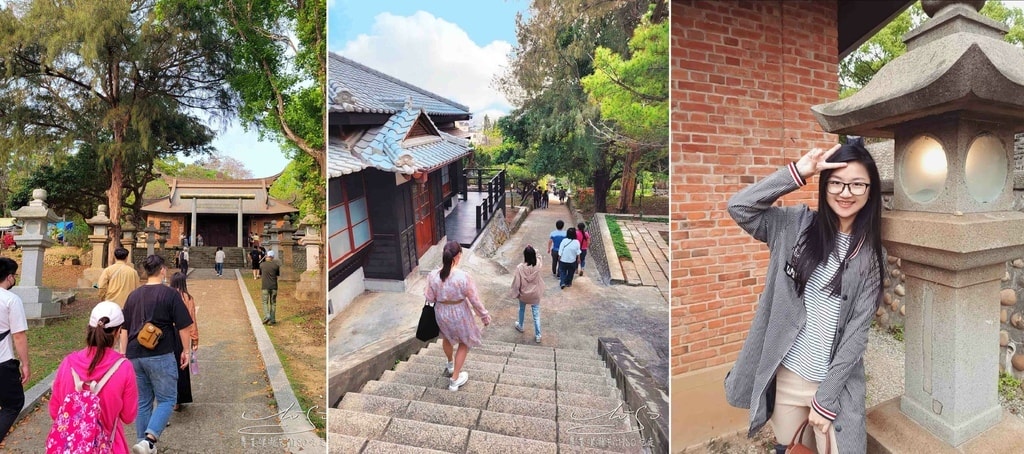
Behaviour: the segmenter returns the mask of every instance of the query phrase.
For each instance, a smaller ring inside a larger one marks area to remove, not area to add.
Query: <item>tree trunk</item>
[[[594,196],[594,211],[603,213],[607,211],[607,196],[612,182],[609,176],[608,171],[604,166],[602,166],[594,170],[593,180]]]
[[[640,154],[634,146],[630,151],[626,153],[625,159],[623,164],[622,181],[619,204],[618,209],[619,213],[628,213],[632,205],[633,196],[636,189],[636,178],[637,174],[636,163],[639,158]]]
[[[121,235],[122,199],[122,186],[124,170],[123,167],[123,158],[116,156],[112,158],[111,177],[111,182],[107,192],[109,216],[113,225],[109,228],[111,243],[111,247],[108,248],[108,263],[114,263],[114,258],[113,253],[119,243]],[[122,139],[115,132],[115,141]]]

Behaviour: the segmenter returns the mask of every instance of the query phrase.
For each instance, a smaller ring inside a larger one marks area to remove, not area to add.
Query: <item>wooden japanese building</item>
[[[252,233],[261,235],[270,227],[279,225],[285,215],[296,216],[298,209],[287,203],[269,196],[269,189],[279,175],[266,178],[238,180],[197,180],[169,179],[170,192],[168,196],[147,202],[140,211],[146,216],[147,226],[150,220],[156,228],[169,231],[168,246],[181,246],[181,234],[185,233],[192,245],[196,245],[196,235],[202,235],[204,246],[245,247],[249,245],[248,239]]]
[[[425,253],[445,237],[445,213],[457,193],[465,159],[473,152],[455,123],[472,118],[468,107],[367,67],[332,52],[329,57],[328,106],[329,137],[328,152],[328,254],[330,299],[339,308],[367,289],[399,289]]]

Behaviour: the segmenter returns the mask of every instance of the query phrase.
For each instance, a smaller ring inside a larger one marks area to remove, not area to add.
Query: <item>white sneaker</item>
[[[453,374],[454,368],[454,363],[452,362],[448,362],[445,369],[445,376],[449,377]]]
[[[458,389],[468,381],[468,373],[464,371],[459,373],[458,379],[450,379],[449,390],[452,391],[458,391]]]
[[[157,450],[155,445],[151,445],[147,440],[143,439],[136,444],[131,447],[132,453],[137,454],[156,454]]]
[[[515,328],[518,332],[523,333],[524,331],[524,329],[517,321],[514,325]]]
[[[535,335],[535,343],[541,343],[541,335],[537,335],[536,337]]]

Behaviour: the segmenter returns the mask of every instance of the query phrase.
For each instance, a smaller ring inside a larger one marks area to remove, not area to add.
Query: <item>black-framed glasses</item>
[[[827,182],[826,190],[829,194],[838,195],[844,192],[848,188],[850,193],[855,196],[860,196],[865,194],[870,184],[861,182],[846,183],[835,180],[831,180]]]

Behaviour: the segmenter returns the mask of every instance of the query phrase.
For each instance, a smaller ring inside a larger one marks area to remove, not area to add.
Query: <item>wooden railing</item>
[[[481,229],[492,216],[500,209],[504,217],[505,213],[507,172],[502,169],[486,168],[468,168],[463,170],[461,198],[467,200],[468,192],[486,192],[487,196],[476,207],[476,229]]]

